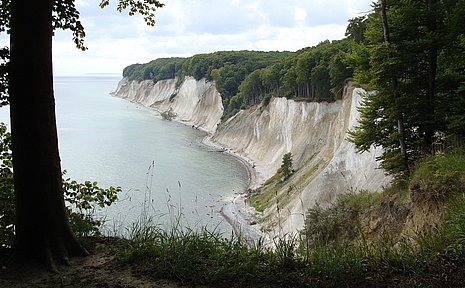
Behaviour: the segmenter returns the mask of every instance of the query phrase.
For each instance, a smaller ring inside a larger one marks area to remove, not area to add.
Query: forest
[[[209,54],[200,54],[187,58],[160,58],[145,64],[133,64],[124,69],[123,76],[136,81],[149,80],[156,81],[178,77],[178,84],[182,83],[185,76],[192,76],[198,80],[202,78],[215,81],[218,90],[222,95],[227,117],[235,114],[238,110],[257,104],[270,97],[284,97],[310,101],[333,101],[341,97],[344,81],[352,76],[352,69],[343,64],[344,55],[349,52],[350,40],[345,39],[338,41],[325,41],[314,47],[305,48],[295,52],[230,51],[222,51]]]
[[[74,280],[78,288],[84,285],[97,287],[124,286],[121,282],[110,285],[96,277],[106,273],[112,281],[120,281],[128,265],[135,274],[150,280],[168,279],[184,286],[289,287],[463,287],[465,227],[464,175],[465,97],[465,0],[381,0],[374,3],[372,13],[349,20],[345,39],[325,42],[294,52],[231,51],[197,55],[187,58],[159,59],[146,64],[134,64],[125,69],[124,76],[136,80],[159,80],[178,77],[179,84],[186,75],[215,81],[229,115],[255,104],[264,103],[271,97],[285,97],[301,101],[338,101],[345,82],[351,80],[368,91],[360,108],[361,118],[350,139],[362,152],[373,145],[385,148],[381,160],[384,168],[399,179],[404,178],[402,190],[396,182],[383,193],[344,195],[326,210],[318,206],[308,211],[303,239],[276,239],[274,251],[260,245],[251,248],[243,245],[239,238],[227,238],[205,231],[197,235],[192,229],[186,233],[174,227],[172,232],[159,230],[157,226],[133,226],[132,239],[92,238],[85,248],[75,236],[80,234],[75,225],[84,215],[72,215],[65,205],[65,200],[87,209],[89,202],[105,205],[112,203],[118,188],[105,191],[89,181],[82,185],[63,177],[59,158],[53,94],[52,49],[53,29],[71,29],[76,46],[84,51],[84,33],[74,1],[2,1],[0,31],[11,34],[11,51],[7,48],[0,49],[0,102],[10,103],[12,122],[11,137],[0,124],[1,221],[3,252],[2,267],[0,287],[24,287],[28,273],[18,273],[8,280],[14,270],[5,270],[6,264],[17,263],[21,271],[34,259],[56,273],[56,264],[82,264],[79,258],[100,247],[106,254],[95,255],[101,268],[89,264],[90,274],[82,275],[86,268],[81,266],[66,275],[54,273],[56,282],[47,274],[42,286],[68,286]],[[438,212],[441,224],[428,231],[420,231],[416,237],[398,237],[389,229],[390,235],[380,234],[380,239],[366,239],[362,225],[372,226],[376,212],[389,211],[381,222],[388,223],[408,210],[420,212],[429,204],[423,216]],[[154,26],[154,10],[164,5],[155,0],[118,0],[117,11],[128,9],[130,15],[140,13],[148,25]],[[110,1],[101,0],[100,7],[108,6]],[[292,166],[290,153],[285,166]],[[90,229],[100,224],[90,221]]]

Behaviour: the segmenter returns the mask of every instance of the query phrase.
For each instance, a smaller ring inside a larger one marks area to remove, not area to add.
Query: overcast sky
[[[127,12],[120,14],[110,7],[101,10],[98,6],[99,0],[76,0],[86,32],[86,45],[90,49],[82,53],[73,46],[70,31],[59,31],[54,38],[54,75],[82,75],[90,73],[122,73],[122,68],[134,63],[144,63],[160,57],[183,56],[191,56],[195,54],[226,50],[295,51],[304,47],[313,46],[326,39],[333,40],[343,38],[348,19],[361,15],[369,11],[372,0],[196,0],[160,0],[166,5],[156,12],[156,27],[147,27],[140,17],[128,17]]]

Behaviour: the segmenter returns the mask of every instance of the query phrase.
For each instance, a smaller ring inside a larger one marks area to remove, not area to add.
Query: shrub
[[[451,154],[445,154],[433,156],[427,158],[418,164],[410,182],[410,186],[412,201],[426,201],[431,200],[442,201],[459,192],[464,192],[465,182],[465,154],[461,153],[455,153]]]
[[[360,216],[381,201],[381,194],[363,191],[356,194],[352,193],[339,195],[334,203],[328,207],[322,207],[318,204],[308,210],[306,216],[304,229],[302,232],[304,240],[304,245],[308,248],[313,248],[321,246],[334,244],[338,242],[350,241],[355,239],[361,235],[360,222]]]

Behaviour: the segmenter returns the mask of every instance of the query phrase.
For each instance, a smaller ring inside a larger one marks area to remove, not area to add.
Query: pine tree
[[[292,156],[291,152],[289,152],[283,155],[283,156],[281,168],[281,172],[283,177],[283,181],[287,180],[292,174],[293,173],[292,162]]]

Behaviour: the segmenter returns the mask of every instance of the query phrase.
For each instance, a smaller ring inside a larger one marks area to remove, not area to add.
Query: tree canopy
[[[296,52],[229,51],[223,51],[207,54],[199,54],[186,58],[160,58],[144,64],[134,64],[127,67],[123,70],[123,76],[135,81],[149,80],[158,81],[178,77],[178,84],[182,82],[185,76],[191,76],[198,80],[202,78],[215,81],[217,89],[221,93],[226,109],[226,116],[234,114],[239,109],[254,105],[272,96],[280,96],[290,98],[303,99],[309,101],[333,101],[341,97],[345,79],[352,77],[352,68],[345,64],[346,55],[350,50],[350,42],[346,39],[338,41],[325,41],[314,47],[305,48]]]
[[[464,139],[465,131],[465,66],[465,29],[463,24],[465,12],[465,0],[447,1],[413,1],[391,0],[375,4],[373,13],[358,24],[366,30],[350,56],[354,63],[354,78],[360,83],[377,91],[367,95],[360,110],[362,114],[360,124],[352,133],[352,140],[362,152],[372,145],[384,147],[384,153],[381,158],[383,165],[388,171],[398,174],[404,173],[426,154],[432,153],[435,143],[443,142],[448,136]],[[401,136],[398,124],[400,115],[403,121],[403,136]],[[402,156],[400,138],[405,140],[405,155]],[[389,27],[389,41],[386,41],[386,30],[383,26]],[[385,7],[385,23],[383,24],[383,7]]]

